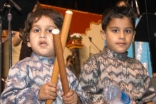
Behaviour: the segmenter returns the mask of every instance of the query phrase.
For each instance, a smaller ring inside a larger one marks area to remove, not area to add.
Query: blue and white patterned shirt
[[[36,55],[35,53],[31,53],[33,54],[31,56],[20,61],[10,68],[9,73],[7,79],[5,88],[1,95],[1,99],[0,103],[3,104],[45,104],[46,101],[42,101],[38,100],[38,93],[42,85],[48,82],[50,82],[51,78],[51,75],[53,71],[54,58],[48,58]],[[83,100],[84,99],[80,96],[84,93],[83,92],[81,89],[81,86],[79,85],[78,80],[70,70],[66,69],[67,71],[67,75],[70,89],[75,90],[79,97]],[[53,104],[63,104],[61,95],[62,89],[62,87],[60,79],[58,79],[58,83],[57,83],[59,87],[58,94],[56,100],[53,101]]]

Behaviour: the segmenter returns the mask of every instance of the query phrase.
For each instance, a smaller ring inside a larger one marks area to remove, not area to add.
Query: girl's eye
[[[52,29],[50,29],[46,31],[49,33],[52,33]]]
[[[112,32],[117,33],[119,31],[116,29],[114,30],[112,30]]]
[[[36,33],[41,31],[39,29],[35,29],[34,32]]]
[[[129,34],[132,33],[132,30],[125,30],[125,33]]]

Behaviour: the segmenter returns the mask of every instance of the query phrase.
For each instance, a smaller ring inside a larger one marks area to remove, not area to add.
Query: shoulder
[[[27,65],[25,64],[31,63],[32,59],[29,57],[25,58],[24,59],[19,61],[12,66],[12,68],[18,67],[22,65]]]
[[[25,59],[21,60],[13,65],[10,69],[10,71],[13,71],[11,70],[16,71],[14,70],[19,71],[27,72],[30,67],[34,67],[36,64],[35,65],[35,60],[34,60],[30,57],[26,57],[28,58],[23,58]]]
[[[106,58],[105,57],[104,53],[100,52],[101,53],[97,53],[90,56],[83,64],[91,63],[94,64],[101,60],[102,59]]]
[[[83,64],[81,68],[81,73],[89,75],[94,74],[98,75],[100,72],[100,70],[99,65],[100,67],[101,63],[104,63],[102,62],[106,59],[103,53],[100,52],[100,53],[95,54],[89,57]]]
[[[28,72],[27,63],[29,63],[28,59],[29,61],[28,57],[27,59],[24,59],[18,62],[12,66],[9,70],[8,76],[13,77],[20,77],[18,76],[26,77]]]
[[[128,59],[128,61],[131,65],[135,65],[135,67],[143,67],[143,64],[138,60],[137,59],[128,57],[127,61]]]
[[[138,71],[143,74],[147,74],[148,73],[145,67],[139,60],[132,58],[128,58],[128,66],[134,70],[134,71]]]

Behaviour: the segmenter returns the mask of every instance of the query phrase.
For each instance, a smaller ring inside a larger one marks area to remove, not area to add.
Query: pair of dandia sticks
[[[57,29],[52,30],[53,37],[55,50],[56,54],[56,57],[54,62],[54,66],[51,78],[51,82],[55,84],[57,84],[58,80],[58,77],[60,73],[60,77],[61,81],[64,94],[66,94],[70,91],[67,78],[66,69],[64,60],[63,53],[66,43],[66,42],[68,35],[70,26],[73,13],[73,12],[69,10],[68,9],[65,13],[64,19],[61,32]],[[47,99],[46,104],[52,104],[53,102],[53,100],[48,100]]]

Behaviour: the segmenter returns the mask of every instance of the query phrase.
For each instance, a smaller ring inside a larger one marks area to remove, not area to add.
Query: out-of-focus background
[[[114,6],[117,2],[119,0],[39,0],[41,3],[50,5],[62,7],[67,8],[83,11],[89,12],[93,13],[102,14],[103,10],[105,10],[107,8]],[[127,2],[135,8],[136,6],[136,1],[139,7],[140,11],[141,14],[145,12],[147,8],[147,11],[148,13],[152,13],[156,12],[156,0],[126,0]]]

